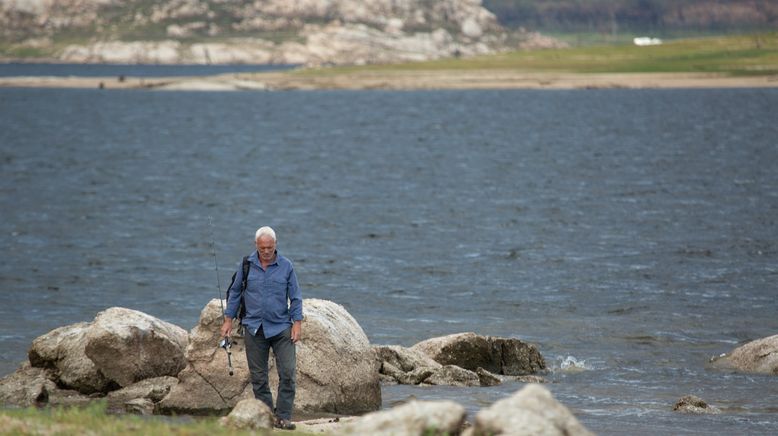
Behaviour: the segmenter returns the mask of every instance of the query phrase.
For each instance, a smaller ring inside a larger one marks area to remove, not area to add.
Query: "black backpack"
[[[240,300],[238,308],[237,319],[243,319],[246,312],[244,302],[244,293],[247,287],[247,280],[249,272],[249,264],[248,255],[242,259],[242,281],[240,291]],[[237,274],[237,270],[232,276],[231,281],[226,293],[226,301],[229,301],[230,295],[230,291],[235,281]]]

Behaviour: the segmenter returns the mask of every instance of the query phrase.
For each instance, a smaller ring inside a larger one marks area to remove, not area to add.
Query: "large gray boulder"
[[[248,398],[249,378],[243,337],[237,333],[237,324],[233,330],[231,351],[234,375],[229,376],[227,354],[225,350],[218,347],[222,322],[221,306],[218,299],[213,299],[202,309],[198,324],[189,332],[189,342],[185,351],[187,365],[178,375],[179,382],[158,405],[159,411],[166,414],[227,414],[242,397]]]
[[[459,434],[465,421],[466,412],[463,406],[451,401],[411,401],[400,406],[387,410],[367,414],[342,428],[342,433],[361,435],[452,435]]]
[[[381,392],[379,378],[379,370],[380,362],[371,346],[367,337],[362,328],[344,307],[330,301],[317,299],[305,299],[304,304],[305,319],[302,324],[302,340],[298,343],[297,356],[297,393],[295,401],[295,408],[307,412],[325,412],[341,414],[360,414],[377,410],[381,408]],[[275,370],[271,374],[271,386],[277,386],[277,374]]]
[[[750,373],[757,373],[774,375],[778,375],[778,335],[771,336],[749,342],[735,349],[730,353],[714,360],[713,364],[715,367]]]
[[[186,366],[184,351],[187,345],[188,334],[184,329],[141,312],[125,308],[113,307],[99,313],[86,333],[85,353],[101,373],[121,387],[125,387],[144,379],[165,376],[175,376]]]
[[[497,435],[504,435],[527,436],[532,435],[561,436],[585,436],[592,435],[574,416],[565,406],[555,400],[551,393],[543,386],[536,384],[529,384],[512,396],[498,401],[491,406],[478,412],[471,431],[474,436]]]
[[[381,403],[379,372],[380,363],[361,327],[342,306],[325,300],[307,299],[303,302],[305,317],[302,326],[302,339],[297,345],[297,385],[295,408],[297,412],[357,414],[380,409]],[[244,340],[237,332],[233,332],[232,360],[235,374],[231,377],[227,371],[227,357],[225,351],[217,347],[222,320],[219,300],[213,299],[202,311],[198,325],[190,332],[190,341],[186,351],[187,366],[178,376],[180,382],[157,407],[164,413],[211,414],[227,413],[240,399],[253,397],[245,354]],[[269,367],[271,389],[275,398],[278,381],[272,354]]]
[[[106,393],[148,378],[163,376],[175,376],[184,366],[184,351],[187,341],[187,332],[179,327],[138,311],[115,307],[99,313],[91,323],[83,322],[57,328],[35,339],[28,353],[30,364],[34,367],[51,369],[51,379],[63,388],[77,391],[82,394]]]
[[[416,344],[410,348],[425,354],[442,365],[456,365],[471,371],[476,371],[479,367],[496,374],[507,375],[523,375],[534,374],[546,369],[545,361],[535,345],[526,343],[517,339],[477,335],[471,332],[467,332],[429,339]]]
[[[40,406],[48,403],[50,393],[57,389],[56,384],[50,379],[53,377],[52,370],[48,369],[32,367],[27,362],[13,373],[0,379],[0,406],[10,406],[21,407]]]
[[[100,392],[106,392],[116,387],[85,353],[86,339],[87,334],[92,325],[88,323],[82,322],[57,328],[39,337],[34,340],[28,353],[29,362],[33,367],[42,368],[48,368],[52,370],[52,379],[63,387],[73,389],[85,394]],[[115,354],[114,360],[119,360]]]

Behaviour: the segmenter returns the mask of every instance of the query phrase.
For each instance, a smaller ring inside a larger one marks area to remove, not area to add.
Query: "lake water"
[[[778,333],[778,122],[778,89],[706,90],[449,91],[411,92],[366,91],[227,93],[29,89],[0,89],[0,186],[2,260],[0,272],[0,375],[14,371],[34,338],[58,326],[92,319],[98,311],[115,305],[137,309],[190,329],[203,306],[217,294],[208,216],[213,218],[222,287],[242,256],[251,252],[254,230],[262,224],[276,227],[281,252],[295,261],[305,297],[325,298],[343,304],[357,320],[373,343],[409,345],[434,336],[469,331],[536,342],[551,369],[546,386],[590,429],[601,434],[766,434],[778,430],[778,377],[726,373],[708,368],[707,360],[744,342]],[[488,388],[386,386],[383,390],[385,408],[407,397],[459,400],[471,413],[522,388],[519,382]],[[672,405],[685,394],[695,394],[724,410],[720,416],[690,416],[673,413]]]

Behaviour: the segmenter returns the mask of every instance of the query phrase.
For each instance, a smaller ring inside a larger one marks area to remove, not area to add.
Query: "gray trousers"
[[[266,339],[261,326],[256,335],[252,335],[247,331],[245,336],[246,354],[254,396],[269,406],[279,418],[290,420],[292,414],[296,385],[296,353],[295,346],[291,339],[291,326],[277,335]],[[275,355],[275,361],[279,379],[279,384],[276,404],[278,408],[274,409],[272,395],[269,387],[268,376],[268,366],[269,352],[271,347]]]

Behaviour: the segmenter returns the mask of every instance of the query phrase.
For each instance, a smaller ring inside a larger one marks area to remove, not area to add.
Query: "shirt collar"
[[[254,250],[252,254],[249,257],[249,261],[253,263],[257,266],[261,266],[261,264],[259,258],[259,254],[257,250]],[[278,265],[278,260],[279,262],[280,255],[276,249],[275,254],[275,261],[270,264],[267,266],[274,265]]]

